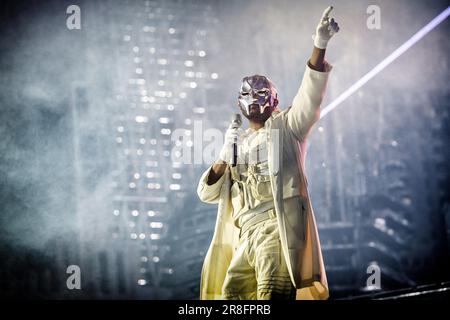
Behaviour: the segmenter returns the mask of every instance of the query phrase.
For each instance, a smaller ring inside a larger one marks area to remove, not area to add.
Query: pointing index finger
[[[329,14],[332,11],[333,7],[334,6],[331,6],[327,7],[324,11],[322,16],[322,20],[324,20],[328,18]]]

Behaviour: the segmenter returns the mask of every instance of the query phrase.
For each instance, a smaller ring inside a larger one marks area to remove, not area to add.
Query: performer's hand
[[[333,18],[329,19],[329,14],[334,7],[330,6],[326,8],[316,29],[316,33],[313,37],[314,41],[314,46],[320,49],[325,49],[329,40],[330,40],[333,35],[339,31],[339,27],[337,23]]]
[[[236,142],[238,146],[242,143],[243,130],[240,128],[233,128],[230,126],[227,130],[225,134],[224,144],[220,152],[219,156],[219,160],[223,161],[224,162],[230,163],[233,155],[233,144]]]

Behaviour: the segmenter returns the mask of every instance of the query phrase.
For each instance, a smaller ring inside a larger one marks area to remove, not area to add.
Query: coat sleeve
[[[307,136],[312,126],[320,117],[320,107],[326,88],[329,72],[333,69],[331,65],[325,62],[325,72],[321,72],[313,70],[307,64],[301,85],[293,101],[292,106],[287,113],[287,126],[294,134],[296,138],[300,141],[304,140]]]
[[[221,188],[225,179],[225,174],[227,174],[227,171],[220,177],[218,181],[211,185],[207,184],[208,177],[213,166],[210,166],[202,175],[198,184],[197,191],[198,197],[199,195],[200,200],[206,203],[217,204],[219,201]]]

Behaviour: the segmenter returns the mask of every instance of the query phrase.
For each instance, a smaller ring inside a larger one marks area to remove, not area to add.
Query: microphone
[[[233,129],[237,129],[241,127],[242,123],[242,121],[241,114],[237,113],[235,114],[233,114],[232,121],[230,127],[231,128]],[[236,166],[237,162],[237,158],[238,154],[237,149],[237,140],[236,138],[232,146],[233,147],[232,160],[231,166],[234,167]]]

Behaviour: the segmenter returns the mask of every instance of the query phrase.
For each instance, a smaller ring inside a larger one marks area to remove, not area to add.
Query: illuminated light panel
[[[135,119],[136,122],[139,123],[144,123],[148,122],[148,117],[144,116],[136,116]]]
[[[169,187],[170,190],[180,190],[181,188],[182,187],[178,184],[170,184]]]
[[[150,225],[151,228],[163,228],[163,223],[159,222],[151,222]]]

